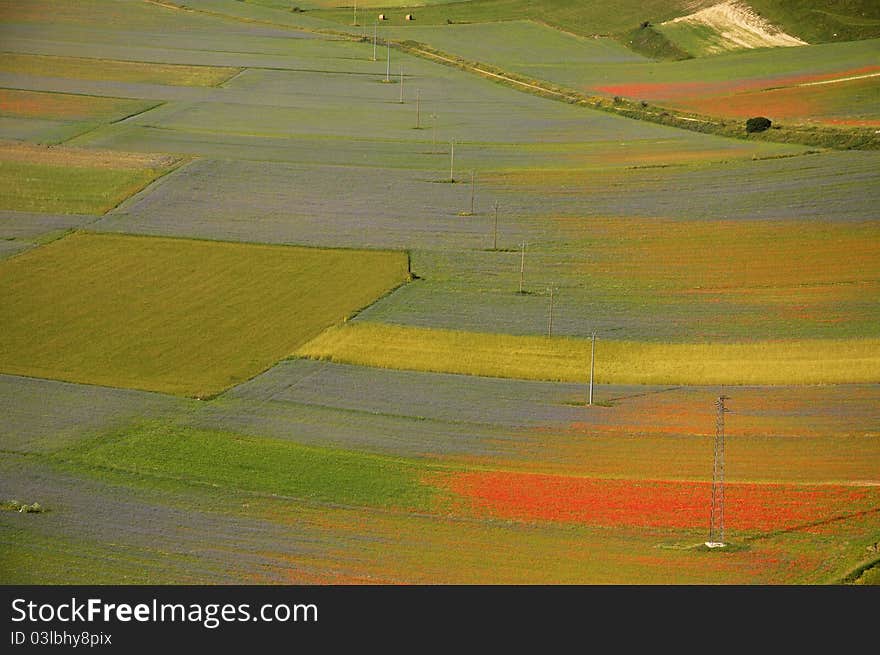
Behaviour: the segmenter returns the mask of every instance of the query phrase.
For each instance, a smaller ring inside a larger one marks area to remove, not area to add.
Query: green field
[[[283,441],[186,428],[157,423],[83,441],[55,455],[64,462],[86,466],[97,472],[125,473],[134,476],[152,476],[261,494],[275,494],[307,500],[346,505],[384,507],[413,511],[428,509],[430,493],[420,487],[418,470],[412,463],[388,457],[298,445]]]
[[[565,0],[542,0],[538,2],[523,0],[472,0],[463,2],[437,4],[419,8],[412,11],[395,10],[390,6],[383,11],[387,16],[387,25],[406,25],[405,14],[414,13],[416,25],[439,25],[448,23],[483,23],[514,20],[532,20],[546,23],[562,30],[588,36],[621,32],[636,27],[643,21],[659,22],[680,15],[687,14],[694,6],[707,6],[714,3],[704,0],[696,3],[679,0],[648,0],[644,2],[629,2],[609,4],[599,3],[575,3]],[[315,16],[344,23],[351,18],[351,13],[338,9],[310,12]]]
[[[19,162],[1,161],[0,166],[0,207],[19,211],[54,212],[80,214],[101,214],[116,206],[120,202],[145,186],[155,178],[159,171],[145,170],[117,170],[61,167]]]
[[[836,42],[880,37],[880,7],[871,0],[749,0],[749,4],[766,19],[773,23],[811,43]]]
[[[2,262],[2,308],[5,336],[0,351],[0,368],[3,372],[201,396],[208,396],[257,374],[329,325],[335,324],[407,279],[407,256],[403,253],[334,251],[91,234],[77,234]]]
[[[179,161],[175,157],[145,155],[70,148],[49,148],[33,147],[26,144],[6,143],[0,145],[0,209],[29,212],[100,215],[110,210],[177,165]]]

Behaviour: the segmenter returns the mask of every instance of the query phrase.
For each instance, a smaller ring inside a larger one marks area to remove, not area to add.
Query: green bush
[[[748,119],[746,122],[746,132],[749,133],[762,132],[770,128],[772,124],[771,120],[765,117],[754,117]]]

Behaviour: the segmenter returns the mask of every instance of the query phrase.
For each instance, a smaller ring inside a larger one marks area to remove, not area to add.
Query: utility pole
[[[548,331],[548,337],[552,337],[553,315],[553,306],[554,290],[551,286],[549,289],[549,308]]]
[[[591,353],[590,366],[589,389],[588,405],[592,407],[593,401],[593,388],[594,374],[595,352],[596,331],[593,329],[591,336]]]
[[[400,72],[400,94],[399,103],[402,104],[404,103],[404,77],[403,68],[401,65]]]
[[[385,82],[390,82],[390,46],[390,42],[387,42],[387,52],[386,73]]]
[[[524,267],[524,257],[526,245],[526,242],[521,242],[521,263],[519,283],[519,293],[522,294],[523,292]]]
[[[712,501],[710,517],[709,535],[705,545],[710,548],[725,547],[724,502],[724,457],[725,437],[724,414],[729,411],[725,406],[725,401],[730,398],[721,394],[715,402],[717,412],[716,417],[716,432],[714,446],[712,492]]]
[[[433,113],[431,114],[432,124],[432,154],[436,154],[436,123],[437,115]]]
[[[450,182],[454,182],[454,145],[455,143],[454,138],[451,140],[450,161]]]
[[[356,26],[358,25],[357,16],[357,4],[356,0],[355,0],[354,5],[353,25]]]
[[[475,211],[475,172],[473,169],[471,172],[471,187],[470,210],[470,215],[473,215]]]
[[[417,96],[416,100],[417,110],[417,122],[416,129],[421,129],[420,124],[420,89],[417,89]]]
[[[493,237],[493,250],[497,250],[497,238],[498,216],[498,201],[496,200],[493,205],[494,214]]]
[[[373,52],[372,61],[377,61],[377,40],[378,20],[374,24],[373,47]]]

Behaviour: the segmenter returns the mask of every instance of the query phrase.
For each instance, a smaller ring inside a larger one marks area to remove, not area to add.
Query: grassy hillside
[[[880,37],[880,4],[874,0],[749,0],[749,4],[764,18],[785,31],[811,43],[821,43],[873,38]]]
[[[713,0],[647,0],[641,1],[629,0],[611,3],[587,2],[572,2],[568,0],[473,0],[473,1],[434,5],[407,10],[391,7],[375,10],[373,14],[384,13],[388,19],[382,25],[436,25],[452,23],[480,23],[524,19],[544,22],[560,29],[582,35],[611,34],[625,32],[636,27],[645,21],[659,22],[689,13],[697,8],[714,4]],[[351,23],[352,11],[347,8],[310,12],[314,15],[341,23]],[[416,19],[411,22],[405,20],[406,13],[413,13]],[[371,24],[376,17],[371,15],[367,24]]]

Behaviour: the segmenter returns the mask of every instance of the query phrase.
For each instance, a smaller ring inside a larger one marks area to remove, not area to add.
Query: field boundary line
[[[880,76],[880,72],[870,73],[866,74],[834,79],[802,83],[795,86],[797,87],[807,87],[812,86],[832,84],[876,77]]]
[[[89,128],[70,136],[54,145],[64,145],[78,138],[83,137],[104,127],[118,124],[146,113],[164,105],[169,101],[158,101],[146,108],[129,114],[105,123],[99,123]],[[81,94],[87,97],[105,97],[103,96],[95,96],[87,94]]]
[[[839,149],[880,150],[880,135],[872,128],[842,128],[830,125],[791,124],[784,132],[774,130],[753,134],[746,133],[744,121],[704,116],[657,105],[648,105],[625,98],[594,96],[563,88],[535,79],[524,80],[517,75],[483,63],[470,61],[435,49],[415,41],[396,41],[385,38],[377,41],[414,55],[480,75],[537,95],[637,120],[642,120],[671,127],[749,141],[768,141]],[[159,0],[144,0],[150,3],[164,8],[190,11],[247,23],[269,25],[294,31],[331,36],[351,41],[362,42],[365,38],[350,31],[287,24],[166,3]]]
[[[184,156],[179,158],[169,167],[128,196],[111,208],[91,221],[81,227],[86,227],[91,225],[108,215],[116,213],[130,202],[149,192],[158,183],[163,180],[169,175],[199,159],[197,156]]]

